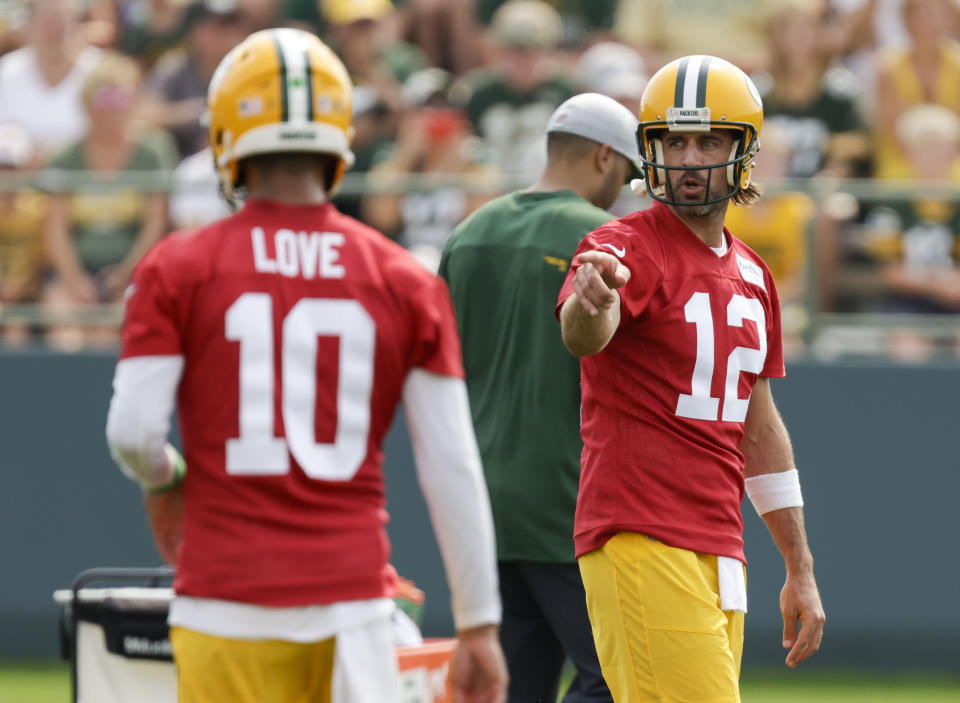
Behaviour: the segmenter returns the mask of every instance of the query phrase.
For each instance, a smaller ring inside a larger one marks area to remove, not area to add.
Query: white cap
[[[636,137],[637,129],[639,125],[638,119],[625,107],[612,98],[596,93],[583,93],[571,97],[559,106],[549,118],[546,131],[570,133],[607,145],[630,161],[639,174],[643,172],[638,162],[639,155]]]

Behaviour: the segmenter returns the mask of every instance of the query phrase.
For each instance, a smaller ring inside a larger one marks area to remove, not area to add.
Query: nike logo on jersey
[[[626,248],[618,248],[610,243],[604,243],[601,245],[608,248],[619,258],[623,258],[626,253]]]
[[[288,229],[278,229],[273,236],[272,246],[268,248],[266,235],[262,227],[254,227],[251,232],[255,270],[262,273],[278,274],[291,278],[301,276],[308,281],[315,278],[344,278],[345,268],[337,262],[340,256],[339,248],[344,244],[345,239],[342,233],[293,231]]]

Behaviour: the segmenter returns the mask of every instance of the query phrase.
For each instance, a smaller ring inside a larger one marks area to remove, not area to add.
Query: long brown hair
[[[744,206],[750,206],[759,201],[762,196],[763,191],[762,186],[751,181],[746,188],[742,188],[735,193],[731,199],[734,204]]]

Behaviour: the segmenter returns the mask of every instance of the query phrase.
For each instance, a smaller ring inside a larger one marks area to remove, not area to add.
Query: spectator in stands
[[[378,160],[382,160],[391,149],[397,133],[397,127],[402,110],[399,97],[388,99],[373,85],[368,84],[354,87],[352,125],[355,131],[351,147],[356,159],[352,170],[344,177],[344,182],[362,185],[360,181]],[[334,197],[334,201],[340,211],[354,218],[363,220],[362,205],[363,195],[362,188],[347,186],[338,190]]]
[[[181,0],[132,0],[121,9],[118,48],[126,54],[138,60],[144,69],[148,69],[167,51],[182,47],[185,43],[192,19],[191,13],[195,11],[193,2]]]
[[[613,24],[619,0],[548,0],[557,10],[561,18],[563,38],[562,43],[565,48],[572,49],[598,41],[609,38],[609,32]],[[507,0],[477,0],[479,17],[482,24],[489,25],[495,13]]]
[[[545,164],[545,128],[552,111],[575,92],[575,85],[558,75],[553,53],[561,40],[562,28],[560,16],[554,8],[542,0],[509,0],[496,11],[491,26],[491,32],[496,44],[491,66],[469,77],[470,94],[467,110],[476,132],[490,146],[493,162],[504,171],[526,182],[537,176]]]
[[[841,309],[868,312],[936,314],[960,314],[960,207],[956,195],[960,180],[960,116],[943,105],[921,104],[908,109],[897,121],[896,137],[905,150],[908,165],[905,175],[924,181],[923,190],[913,194],[895,192],[860,201],[859,215],[845,230],[840,252],[841,266],[838,276]],[[918,329],[909,330],[892,327],[887,330],[887,352],[902,360],[913,361],[926,359],[935,351],[934,338]],[[952,344],[956,335],[948,335]]]
[[[787,125],[765,123],[762,132],[762,148],[756,159],[753,177],[771,188],[758,202],[750,206],[732,204],[727,211],[726,226],[758,254],[768,266],[774,278],[780,299],[785,356],[796,356],[803,348],[801,335],[810,319],[805,304],[807,265],[807,236],[813,234],[811,224],[817,215],[814,201],[802,191],[777,189],[777,184],[789,175],[794,158],[792,133]],[[826,237],[826,230],[818,228],[815,233]],[[834,227],[833,223],[823,222],[823,228]]]
[[[480,62],[479,30],[476,20],[476,0],[407,0],[403,20],[403,34],[405,38],[422,49],[432,65],[461,76]]]
[[[345,180],[345,188],[335,198],[336,205],[346,214],[362,219],[362,196],[346,185],[370,169],[396,137],[399,118],[404,110],[401,85],[409,76],[429,66],[425,54],[416,47],[398,39],[398,15],[391,0],[319,0],[332,46],[343,61],[355,85],[353,113],[355,136],[352,147],[357,160]]]
[[[294,26],[294,22],[286,14],[286,0],[235,0],[238,6],[238,10],[248,24],[250,32],[258,31],[276,26]],[[314,0],[315,3],[323,0]]]
[[[614,37],[643,51],[649,65],[656,66],[685,55],[706,54],[726,59],[740,67],[749,74],[764,69],[768,61],[768,40],[765,32],[771,4],[770,0],[739,0],[735,2],[675,2],[671,0],[619,0],[613,31]]]
[[[482,144],[472,133],[469,121],[453,97],[453,76],[439,68],[430,68],[412,75],[404,85],[403,96],[412,109],[402,120],[396,141],[388,158],[371,170],[368,182],[376,189],[398,189],[399,193],[374,191],[365,197],[363,211],[365,221],[410,249],[428,267],[436,270],[443,247],[453,228],[466,216],[490,198],[498,181],[498,171],[482,160]],[[436,175],[438,179],[423,189],[410,188],[409,174],[426,177]],[[468,192],[461,183],[450,182],[449,177],[463,177],[480,192]]]
[[[877,112],[876,131],[876,175],[883,177],[903,178],[910,169],[908,151],[904,144],[898,142],[895,126],[900,116],[910,107],[922,103],[933,103],[942,105],[960,115],[960,43],[952,37],[956,27],[956,16],[948,0],[903,0],[903,21],[910,38],[907,47],[889,48],[882,53],[877,75],[875,102]]]
[[[69,146],[51,160],[52,170],[45,185],[54,195],[51,199],[46,230],[46,241],[55,276],[46,288],[44,299],[51,304],[88,304],[120,301],[134,266],[140,258],[166,231],[166,182],[158,176],[173,167],[172,146],[167,135],[139,131],[133,117],[140,84],[140,72],[135,61],[114,53],[105,56],[83,84],[82,99],[91,127],[85,137]],[[74,343],[77,332],[64,332],[64,343]],[[131,172],[146,172],[139,175],[150,179],[145,182],[131,181],[137,174]],[[80,184],[77,179],[87,176],[92,181]],[[56,342],[59,335],[55,331],[51,339]]]
[[[206,147],[208,141],[206,131],[199,121],[206,102],[207,87],[215,69],[227,52],[247,35],[247,24],[239,11],[237,0],[200,0],[194,13],[186,48],[171,51],[158,60],[146,77],[144,116],[155,125],[169,130],[175,139],[180,157],[184,158]]]
[[[604,41],[595,44],[580,55],[574,67],[574,73],[582,90],[599,93],[615,99],[636,116],[639,112],[640,98],[649,78],[642,55],[627,45],[616,42]],[[623,217],[651,205],[653,200],[646,198],[646,188],[639,180],[636,192],[629,188],[624,188],[615,203],[606,209],[616,217]]]
[[[575,68],[575,74],[582,89],[591,92],[596,92],[615,99],[636,115],[639,111],[640,98],[649,78],[642,55],[627,45],[615,42],[600,42],[587,49],[578,59]]]
[[[769,70],[756,76],[755,82],[763,100],[767,124],[781,124],[790,136],[793,159],[785,176],[797,178],[806,178],[825,171],[837,176],[867,175],[870,141],[859,107],[860,90],[854,74],[832,60],[832,47],[825,39],[828,35],[823,0],[778,0],[769,24],[770,48]]]
[[[0,302],[13,304],[33,302],[36,298],[44,266],[42,231],[46,205],[44,196],[32,190],[14,188],[15,183],[8,181],[0,191]],[[18,171],[31,168],[33,161],[33,147],[28,133],[21,127],[11,124],[0,125],[0,176],[15,176]],[[13,321],[2,326],[2,337],[5,344],[23,343],[30,337],[27,323]]]
[[[320,7],[322,0],[279,0],[277,8],[277,17],[281,18],[285,25],[305,30],[322,37],[326,36],[326,24],[322,17]]]
[[[0,56],[25,44],[24,30],[27,21],[28,11],[26,4],[17,0],[0,0]]]
[[[80,100],[81,85],[100,58],[100,50],[86,45],[78,32],[79,0],[36,0],[29,5],[29,19],[26,27],[27,45],[0,58],[0,123],[15,123],[27,130],[33,142],[46,155],[83,135],[87,126],[87,119]]]
[[[211,147],[207,147],[181,161],[173,171],[168,213],[171,230],[184,230],[199,227],[228,216],[231,212],[225,199],[220,195]]]
[[[415,72],[429,65],[426,57],[419,49],[399,39],[398,15],[391,0],[319,0],[331,43],[341,57],[355,85],[373,84],[385,99],[398,99],[399,84]]]
[[[903,20],[903,0],[827,0],[831,17],[830,26],[837,49],[836,54],[842,57],[843,63],[856,74],[866,99],[872,100],[876,90],[877,57],[879,53],[895,47],[900,49],[911,41]],[[953,0],[949,0],[947,8],[955,23],[960,12],[960,5]]]
[[[81,16],[77,27],[83,41],[90,45],[104,48],[113,47],[118,36],[118,10],[116,0],[84,0],[80,4]],[[0,0],[0,54],[23,46],[26,42],[24,30],[33,0]]]
[[[924,104],[912,107],[899,118],[896,127],[898,141],[904,146],[909,168],[908,175],[926,183],[941,182],[944,189],[925,188],[921,196],[915,198],[867,204],[868,250],[884,265],[882,281],[886,295],[881,309],[894,312],[960,313],[960,207],[955,196],[960,180],[960,115],[941,105]]]
[[[115,46],[119,39],[120,28],[119,23],[119,9],[117,0],[86,0],[84,4],[86,10],[82,26],[83,34],[89,44],[103,48],[110,48]]]

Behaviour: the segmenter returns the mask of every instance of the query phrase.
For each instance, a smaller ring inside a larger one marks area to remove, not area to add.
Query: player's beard
[[[730,188],[726,182],[724,170],[719,168],[706,169],[706,176],[696,172],[688,173],[682,173],[678,176],[671,179],[671,198],[675,207],[685,216],[699,218],[707,217],[725,211],[728,203],[726,199],[704,204],[702,200],[715,200],[729,194]],[[695,196],[686,201],[678,200],[677,193],[680,185],[689,180],[694,180],[700,185],[704,187],[705,196]]]

